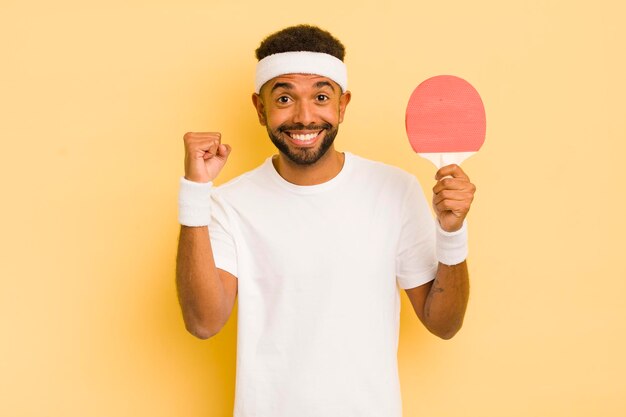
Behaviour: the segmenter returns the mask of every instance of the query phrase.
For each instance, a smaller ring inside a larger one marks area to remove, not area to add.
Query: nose
[[[294,118],[294,122],[304,124],[302,125],[307,126],[314,123],[315,114],[314,109],[314,104],[306,100],[301,100],[297,102],[295,107]]]

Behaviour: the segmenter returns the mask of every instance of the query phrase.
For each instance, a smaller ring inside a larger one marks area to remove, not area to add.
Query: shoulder
[[[267,159],[260,165],[255,168],[240,175],[220,185],[215,187],[215,191],[222,195],[227,195],[233,193],[239,193],[247,188],[254,187],[265,180],[267,176],[267,166],[269,159]]]
[[[414,175],[398,167],[352,154],[349,154],[353,168],[352,172],[354,177],[376,184],[380,184],[386,186],[394,185],[405,191],[410,186],[420,186]]]
[[[354,166],[358,169],[372,172],[381,175],[393,176],[407,180],[413,178],[414,180],[414,176],[406,171],[398,167],[382,162],[365,158],[354,154],[348,153]]]

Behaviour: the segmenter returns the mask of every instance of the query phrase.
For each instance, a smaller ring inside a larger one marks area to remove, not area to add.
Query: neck
[[[273,165],[281,177],[292,184],[304,186],[317,185],[328,181],[337,176],[344,166],[345,155],[331,147],[319,160],[310,165],[302,165],[296,164],[287,158],[284,154],[280,153],[272,159]]]

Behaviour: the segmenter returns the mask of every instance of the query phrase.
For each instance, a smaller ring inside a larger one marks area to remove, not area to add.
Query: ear
[[[264,106],[263,102],[259,94],[255,93],[253,93],[252,97],[252,101],[254,106],[256,110],[259,121],[259,122],[262,126],[266,126],[266,120]]]
[[[340,97],[339,110],[339,123],[342,123],[343,121],[346,108],[351,99],[351,93],[348,89],[347,91],[343,93]]]

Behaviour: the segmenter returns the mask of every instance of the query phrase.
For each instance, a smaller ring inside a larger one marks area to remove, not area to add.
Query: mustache
[[[329,123],[315,124],[311,124],[306,126],[300,122],[295,124],[284,124],[278,127],[279,132],[291,131],[304,130],[329,130],[333,127]]]

